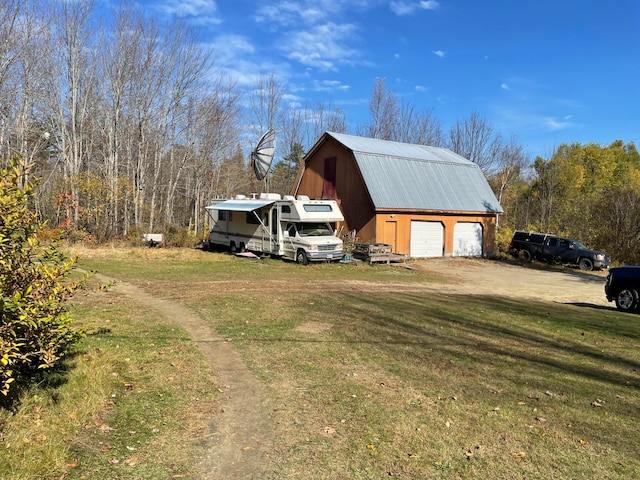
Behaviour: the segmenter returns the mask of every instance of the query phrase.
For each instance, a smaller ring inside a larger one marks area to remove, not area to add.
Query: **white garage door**
[[[444,248],[444,228],[442,222],[411,221],[410,248],[410,257],[414,258],[435,257],[439,257],[443,256]]]
[[[482,256],[483,246],[483,231],[481,223],[459,222],[454,226],[454,243],[453,256]]]

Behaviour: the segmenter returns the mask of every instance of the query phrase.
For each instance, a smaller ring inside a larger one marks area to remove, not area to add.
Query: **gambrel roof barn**
[[[391,244],[394,252],[416,257],[459,255],[464,256],[491,256],[494,252],[496,217],[502,210],[481,169],[475,164],[447,149],[435,147],[387,141],[329,132],[325,132],[302,160],[293,191],[293,195],[306,195],[312,198],[339,199],[345,220],[342,231],[351,233],[361,242]]]

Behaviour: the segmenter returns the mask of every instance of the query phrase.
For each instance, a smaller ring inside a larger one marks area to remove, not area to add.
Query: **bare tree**
[[[201,215],[207,202],[217,195],[216,186],[220,173],[220,167],[223,161],[238,151],[234,149],[238,143],[239,103],[240,99],[235,82],[220,78],[210,87],[210,93],[199,102],[199,110],[195,117],[197,142],[196,153],[190,174],[192,189],[187,192],[192,200],[192,217],[195,233],[199,233],[200,226],[204,223],[201,219]]]
[[[68,218],[75,226],[79,220],[80,208],[79,202],[80,194],[78,179],[83,167],[84,160],[90,156],[87,134],[89,130],[89,106],[95,92],[95,63],[90,54],[91,41],[95,32],[91,19],[95,0],[80,0],[72,2],[51,2],[54,33],[54,50],[57,54],[56,64],[60,67],[55,76],[59,86],[58,94],[55,98],[57,105],[57,130],[59,134],[60,147],[65,169],[65,176],[72,200],[69,206]]]
[[[258,77],[256,87],[251,98],[251,106],[257,129],[259,134],[270,128],[275,128],[280,124],[282,112],[281,111],[281,106],[283,95],[283,88],[275,74],[265,75],[263,74]]]
[[[434,118],[432,111],[417,112],[414,106],[410,104],[404,103],[399,108],[397,121],[395,124],[395,132],[393,136],[393,140],[405,143],[419,144],[440,147],[445,146],[445,141],[443,136],[442,125],[438,120]]]
[[[362,129],[364,135],[373,138],[385,140],[395,140],[395,126],[398,120],[400,110],[396,98],[395,91],[385,89],[385,78],[376,78],[372,93],[372,97],[369,103],[370,123]]]
[[[449,148],[456,153],[477,164],[486,174],[494,168],[496,164],[497,157],[502,148],[502,138],[500,134],[496,133],[492,126],[485,117],[473,111],[468,118],[458,122],[450,129],[449,136]]]
[[[498,153],[496,160],[496,173],[494,177],[497,181],[497,197],[500,203],[504,197],[505,193],[509,188],[520,176],[521,172],[525,169],[527,162],[526,157],[523,150],[523,146],[518,143],[515,137],[512,137],[509,143],[503,145],[503,147]]]

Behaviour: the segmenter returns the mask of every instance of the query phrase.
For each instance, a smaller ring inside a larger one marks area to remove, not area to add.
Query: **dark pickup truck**
[[[639,303],[640,281],[640,266],[623,266],[610,269],[605,284],[605,294],[608,301],[614,301],[618,310],[626,312],[633,312],[638,310]]]
[[[594,269],[607,269],[611,264],[611,258],[607,253],[589,249],[576,240],[551,235],[532,232],[516,231],[510,244],[509,251],[513,256],[529,261],[533,259],[549,263],[557,263],[565,265],[575,265],[583,270],[590,271]]]

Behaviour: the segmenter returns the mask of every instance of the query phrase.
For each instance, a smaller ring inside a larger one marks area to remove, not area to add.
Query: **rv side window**
[[[289,205],[283,205],[282,208],[282,213],[291,213],[291,210]]]
[[[331,212],[332,210],[331,205],[329,204],[304,204],[303,207],[306,212]]]
[[[230,211],[223,210],[219,210],[218,213],[218,220],[220,221],[224,221],[228,220],[230,221],[232,220],[231,216],[232,212]]]
[[[246,223],[249,224],[260,224],[260,220],[256,211],[246,212]]]

